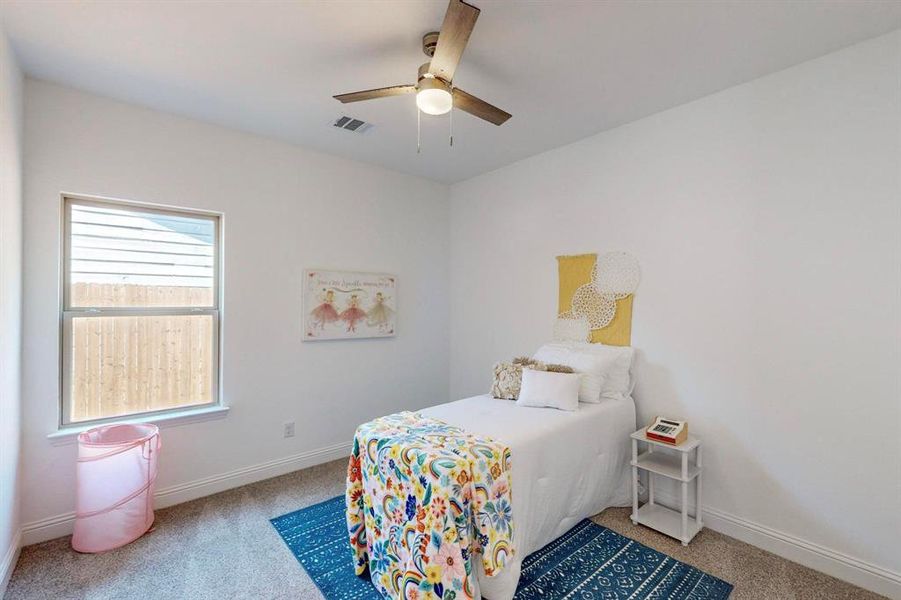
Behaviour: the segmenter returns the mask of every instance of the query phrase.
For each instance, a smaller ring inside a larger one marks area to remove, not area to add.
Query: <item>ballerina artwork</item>
[[[335,296],[334,290],[328,290],[324,289],[320,299],[322,303],[315,307],[311,312],[314,327],[318,327],[322,331],[326,324],[337,321],[340,317],[334,306]]]
[[[393,274],[313,269],[303,271],[302,303],[300,313],[303,323],[303,340],[313,342],[317,341],[392,337],[396,335],[397,311],[397,278]]]
[[[364,310],[359,307],[360,302],[357,294],[351,294],[349,299],[347,308],[340,314],[340,319],[347,323],[347,332],[350,333],[356,332],[356,328],[357,322],[361,321],[366,318],[367,314]]]
[[[387,299],[382,292],[376,292],[373,306],[369,310],[367,324],[371,327],[377,327],[379,331],[384,332],[389,328],[394,311],[386,304]]]

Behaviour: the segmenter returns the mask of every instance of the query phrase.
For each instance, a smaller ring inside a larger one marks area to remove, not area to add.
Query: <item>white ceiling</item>
[[[665,1],[544,1],[470,0],[483,10],[455,78],[456,85],[514,114],[501,128],[456,111],[454,119],[455,147],[448,148],[448,117],[423,117],[423,151],[417,156],[415,99],[408,95],[341,106],[332,94],[415,82],[417,67],[428,59],[420,52],[420,35],[441,25],[447,0],[399,1],[392,0],[175,2],[171,1],[2,1],[0,16],[25,71],[31,75],[137,104],[290,141],[308,147],[445,182],[455,182],[901,27],[901,2],[893,0],[793,1]],[[342,113],[372,122],[376,128],[358,136],[329,126]]]

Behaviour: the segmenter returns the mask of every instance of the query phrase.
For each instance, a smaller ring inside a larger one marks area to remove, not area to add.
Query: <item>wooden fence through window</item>
[[[214,317],[208,314],[193,315],[139,316],[89,316],[72,318],[71,421],[79,421],[211,402],[214,367],[217,358],[213,344]],[[89,283],[74,283],[71,292],[72,307],[149,306],[210,306],[213,290],[209,287],[176,287]]]

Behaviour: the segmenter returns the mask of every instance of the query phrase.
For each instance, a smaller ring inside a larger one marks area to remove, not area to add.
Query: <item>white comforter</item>
[[[606,400],[599,404],[579,404],[579,411],[569,412],[546,408],[518,407],[514,401],[497,399],[486,395],[469,398],[424,409],[421,414],[464,428],[472,433],[486,435],[508,444],[512,454],[512,490],[515,560],[496,576],[489,578],[479,573],[480,593],[492,600],[509,600],[513,597],[519,577],[522,559],[560,536],[584,518],[595,514],[610,506],[624,506],[630,503],[629,476],[629,434],[635,430],[635,408],[632,400]]]

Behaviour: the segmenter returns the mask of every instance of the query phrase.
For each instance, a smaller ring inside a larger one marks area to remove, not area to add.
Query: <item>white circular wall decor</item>
[[[590,341],[590,325],[588,319],[584,316],[574,316],[569,310],[565,313],[559,315],[555,322],[553,333],[553,341],[558,342],[585,342]]]
[[[573,295],[571,312],[573,316],[587,318],[591,330],[600,329],[607,326],[614,319],[616,308],[615,297],[610,294],[603,294],[598,291],[593,284],[586,284],[579,287]]]
[[[640,281],[640,268],[637,259],[625,251],[608,252],[598,258],[592,271],[592,285],[599,295],[606,296],[611,296],[617,299],[623,299],[636,291]]]

